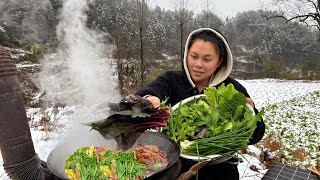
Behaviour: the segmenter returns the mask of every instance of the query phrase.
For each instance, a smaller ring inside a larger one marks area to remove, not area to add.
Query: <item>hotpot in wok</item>
[[[74,152],[78,149],[83,147],[92,145],[95,146],[105,146],[111,148],[116,149],[117,145],[116,141],[113,139],[106,139],[97,132],[87,127],[82,127],[73,131],[61,142],[57,145],[49,155],[47,161],[48,168],[57,176],[62,179],[69,179],[64,170],[65,162],[66,157]],[[169,163],[167,167],[161,171],[145,179],[161,179],[166,178],[175,179],[179,174],[182,166],[176,165],[180,155],[180,150],[179,145],[165,135],[155,132],[148,132],[146,133],[142,133],[137,140],[133,146],[133,148],[137,147],[139,144],[146,145],[157,145],[160,150],[164,152],[167,158]]]

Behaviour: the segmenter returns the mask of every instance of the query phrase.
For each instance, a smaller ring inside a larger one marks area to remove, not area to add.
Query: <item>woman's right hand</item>
[[[147,99],[153,104],[154,108],[159,108],[160,106],[160,99],[158,97],[154,96],[149,96],[145,98]]]
[[[160,106],[160,99],[158,97],[154,96],[149,96],[145,98],[147,99],[151,102],[154,107],[155,108],[159,108]],[[157,131],[161,128],[158,127],[153,128]]]

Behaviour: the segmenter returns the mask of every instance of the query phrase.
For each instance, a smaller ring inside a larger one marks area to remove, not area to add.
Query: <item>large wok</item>
[[[71,154],[79,148],[91,145],[98,146],[105,146],[116,149],[117,145],[116,141],[113,139],[108,140],[101,136],[98,132],[94,130],[90,131],[90,128],[82,126],[78,129],[73,131],[60,143],[59,143],[49,155],[47,161],[48,168],[57,176],[63,179],[68,179],[67,175],[66,175],[64,170],[65,162],[66,157]],[[142,133],[134,145],[133,148],[140,144],[151,144],[156,145],[165,153],[167,158],[168,158],[169,164],[165,169],[147,178],[148,179],[161,179],[162,176],[166,176],[175,179],[179,175],[180,169],[177,165],[173,166],[179,158],[180,154],[180,148],[176,143],[166,136],[162,134],[154,132],[148,132],[146,133]],[[176,172],[169,172],[171,167]]]

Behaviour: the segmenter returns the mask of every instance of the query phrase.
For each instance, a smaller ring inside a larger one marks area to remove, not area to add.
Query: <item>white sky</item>
[[[271,1],[272,0],[210,0],[210,3],[213,8],[211,8],[219,17],[224,18],[229,17],[233,17],[239,12],[250,10],[254,10],[261,9],[264,5],[265,4]],[[152,6],[156,6],[157,5],[161,7],[162,8],[174,10],[174,2],[180,2],[176,0],[147,0],[147,3]],[[184,2],[189,2],[187,6],[189,10],[190,9],[196,12],[198,12],[202,10],[204,3],[202,2],[207,0],[187,0]]]

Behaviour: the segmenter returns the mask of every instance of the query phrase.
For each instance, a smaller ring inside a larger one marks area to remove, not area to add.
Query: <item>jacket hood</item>
[[[215,86],[219,84],[225,80],[230,74],[232,69],[233,64],[233,60],[231,51],[227,41],[223,36],[222,34],[215,30],[210,28],[200,28],[190,33],[187,39],[185,47],[183,63],[184,69],[185,72],[189,81],[193,87],[196,87],[191,77],[187,67],[187,59],[188,47],[190,43],[191,39],[192,36],[196,33],[203,31],[210,31],[215,34],[220,38],[222,39],[226,47],[227,57],[227,61],[226,63],[222,63],[222,65],[215,74],[212,75],[208,85],[210,87]]]

